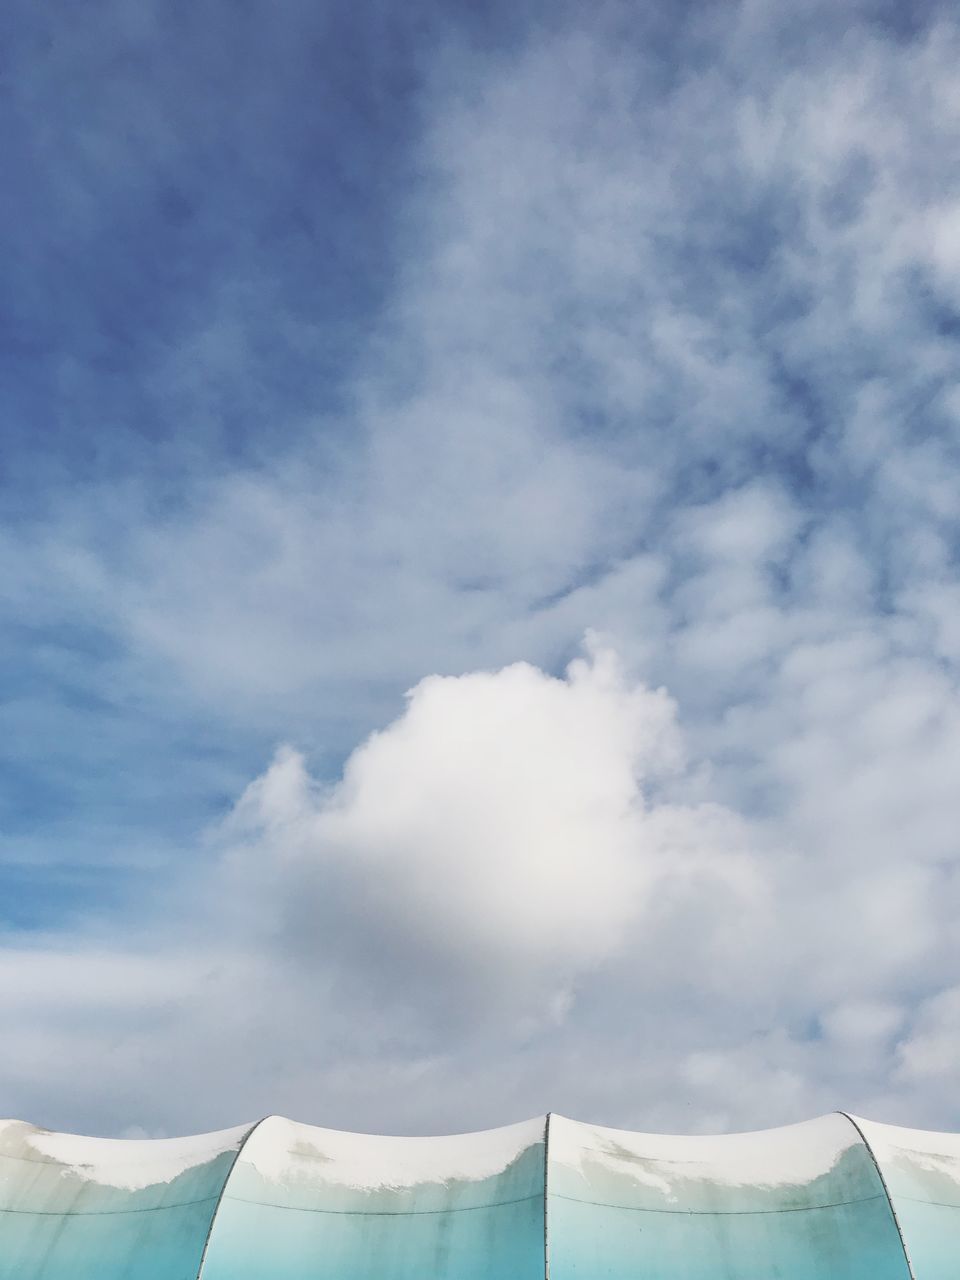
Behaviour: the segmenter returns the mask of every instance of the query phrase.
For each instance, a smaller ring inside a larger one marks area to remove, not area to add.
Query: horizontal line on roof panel
[[[485,1210],[542,1200],[544,1195],[542,1191],[527,1196],[505,1201],[476,1205],[452,1206],[438,1209],[388,1210],[346,1210],[288,1205],[243,1198],[227,1192],[225,1200],[237,1203],[247,1204],[287,1211],[342,1216],[375,1217],[396,1217],[429,1216]]]
[[[858,1199],[803,1206],[787,1207],[776,1209],[716,1210],[677,1209],[611,1204],[606,1202],[587,1200],[551,1192],[550,1198],[609,1209],[654,1214],[668,1214],[688,1216],[709,1216],[713,1217],[771,1215],[814,1211],[867,1203],[877,1200],[886,1200],[886,1196],[882,1193]]]
[[[69,1217],[132,1215],[140,1213],[150,1213],[215,1202],[218,1196],[211,1196],[200,1199],[159,1205],[109,1210],[37,1210],[0,1207],[0,1213],[36,1216]]]

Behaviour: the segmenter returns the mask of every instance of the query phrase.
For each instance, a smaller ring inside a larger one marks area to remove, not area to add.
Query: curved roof
[[[743,1276],[809,1280],[954,1280],[960,1248],[960,1136],[884,1126],[838,1113],[801,1124],[744,1135],[676,1137],[635,1133],[583,1124],[555,1115],[487,1132],[446,1137],[406,1138],[341,1133],[272,1116],[254,1125],[191,1138],[149,1141],[92,1139],[51,1133],[17,1121],[0,1122],[0,1280],[508,1280],[742,1280]]]

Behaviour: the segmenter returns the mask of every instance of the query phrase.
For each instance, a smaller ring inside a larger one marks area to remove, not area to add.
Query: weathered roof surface
[[[785,1128],[719,1137],[669,1137],[602,1128],[554,1115],[483,1133],[417,1138],[347,1134],[274,1117],[236,1129],[186,1139],[135,1141],[82,1138],[50,1133],[16,1121],[0,1122],[0,1280],[417,1280],[559,1280],[908,1280],[954,1280],[960,1255],[960,1137],[885,1126],[837,1114]]]
[[[342,1280],[440,1280],[444,1275],[462,1280],[543,1280],[544,1238],[544,1119],[487,1132],[450,1137],[404,1138],[346,1134],[271,1117],[259,1125],[243,1149],[224,1195],[203,1271],[203,1280],[289,1280],[327,1276]]]
[[[220,1133],[174,1140],[107,1140],[52,1133],[18,1122],[0,1122],[0,1277],[4,1280],[135,1280],[196,1280],[204,1246],[219,1198],[248,1126]]]

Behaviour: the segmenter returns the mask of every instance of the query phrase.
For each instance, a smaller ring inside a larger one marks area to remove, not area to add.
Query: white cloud
[[[898,1076],[902,1081],[919,1084],[921,1088],[949,1090],[955,1078],[957,1060],[960,1053],[960,988],[952,987],[925,1001],[919,1012],[914,1028],[898,1047]]]
[[[888,1003],[864,1001],[848,1001],[839,1004],[828,1010],[821,1019],[823,1030],[836,1045],[839,1052],[863,1051],[873,1053],[882,1049],[902,1026],[905,1012],[902,1007]]]
[[[481,1005],[508,1006],[535,1020],[567,1006],[576,977],[621,951],[632,935],[643,933],[655,899],[682,900],[691,883],[704,881],[751,902],[762,892],[762,877],[749,849],[736,847],[735,819],[712,806],[665,800],[686,776],[673,705],[665,693],[628,682],[613,653],[596,648],[558,680],[525,663],[456,677],[428,677],[411,690],[403,715],[354,750],[337,785],[323,789],[310,780],[300,755],[285,748],[265,775],[250,785],[225,829],[227,839],[243,832],[246,862],[268,880],[277,879],[286,900],[285,927],[316,935],[315,943],[298,936],[297,944],[322,962],[333,935],[340,958],[348,952],[370,981],[393,984],[413,968],[423,989],[407,992],[412,1005],[427,1005],[453,981],[453,1002],[471,1019]]]

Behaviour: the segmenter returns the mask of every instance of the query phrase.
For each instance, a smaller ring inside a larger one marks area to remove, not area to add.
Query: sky
[[[86,6],[13,2],[2,13],[0,241],[0,1113],[75,1132],[162,1135],[210,1130],[276,1112],[329,1127],[403,1133],[469,1131],[555,1110],[598,1123],[663,1132],[730,1131],[788,1123],[838,1108],[917,1127],[960,1128],[954,1073],[960,1052],[960,384],[960,22],[954,4],[853,1],[551,4],[97,0]]]

